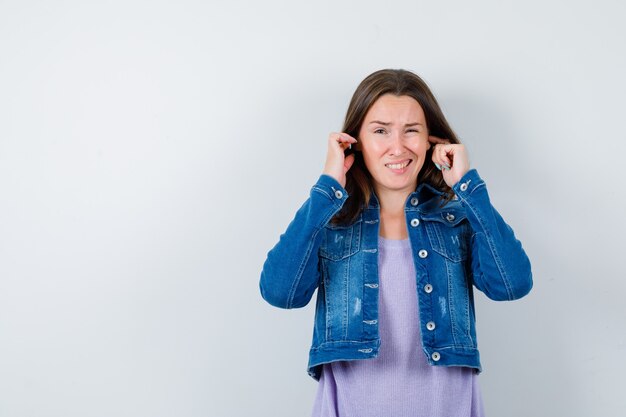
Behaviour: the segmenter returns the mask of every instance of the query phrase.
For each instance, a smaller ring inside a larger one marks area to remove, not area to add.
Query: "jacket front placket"
[[[378,240],[380,221],[380,215],[379,206],[375,196],[372,196],[369,206],[363,210],[362,214],[363,218],[362,227],[362,246],[364,270],[363,289],[363,340],[379,340],[378,313],[379,291],[378,260]]]

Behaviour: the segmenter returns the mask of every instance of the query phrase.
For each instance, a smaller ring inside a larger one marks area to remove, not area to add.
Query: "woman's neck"
[[[379,233],[382,237],[390,239],[406,239],[408,235],[406,226],[405,213],[404,209],[407,198],[411,191],[381,190],[377,190],[376,194],[380,205],[380,228]]]
[[[392,190],[376,187],[375,191],[381,210],[381,215],[383,213],[394,216],[404,215],[404,210],[407,198],[414,191],[416,187],[409,188],[401,190]]]

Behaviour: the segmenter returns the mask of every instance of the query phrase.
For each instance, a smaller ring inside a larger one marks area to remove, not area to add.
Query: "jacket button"
[[[467,183],[462,183],[460,186],[460,190],[462,191],[466,191],[468,187]]]
[[[450,222],[454,221],[455,217],[453,214],[449,213],[446,216],[446,220],[448,220]]]
[[[430,331],[434,330],[436,326],[434,322],[433,321],[429,321],[426,325],[426,328]]]
[[[335,196],[337,199],[341,199],[343,196],[343,192],[340,190],[336,190],[335,192]]]
[[[433,286],[431,284],[427,284],[424,286],[424,290],[425,292],[430,294],[433,290]]]
[[[410,223],[412,227],[417,227],[419,224],[419,220],[417,218],[413,218],[415,219],[412,219]]]
[[[417,197],[412,197],[410,201],[411,205],[416,206],[417,206],[419,201]]]
[[[435,361],[439,361],[441,357],[439,353],[437,352],[433,352],[431,356],[431,358]]]
[[[428,252],[425,250],[423,249],[418,252],[418,256],[421,258],[426,258],[428,256]]]

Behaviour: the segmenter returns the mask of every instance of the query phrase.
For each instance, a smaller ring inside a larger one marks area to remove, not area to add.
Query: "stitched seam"
[[[486,184],[485,182],[482,182],[480,183],[473,188],[468,194],[471,195],[475,190],[481,188],[479,187],[483,187],[487,185]]]
[[[329,340],[331,336],[331,331],[330,333],[331,328],[330,324],[332,315],[332,309],[331,311],[332,306],[329,302],[329,298],[328,291],[326,290],[328,282],[326,281],[324,282],[325,310],[325,338],[322,340]],[[321,272],[323,276],[322,280],[329,276],[328,275],[326,269],[327,268],[326,261],[322,259],[321,261],[322,265],[322,270]]]
[[[448,283],[448,301],[447,299],[448,304],[447,309],[448,307],[448,316],[449,316],[453,339],[455,345],[458,345],[459,343],[457,336],[457,328],[455,321],[456,311],[455,304],[452,300],[452,290],[451,273],[447,259],[445,262],[447,279]]]
[[[312,188],[313,191],[317,191],[324,195],[325,195],[330,199],[332,200],[332,196],[322,188],[318,186],[314,185]]]
[[[344,344],[348,343],[352,343],[360,345],[367,344],[376,343],[377,341],[376,339],[366,340],[355,340],[345,339],[347,340],[332,341],[328,341],[321,343],[317,346],[310,349],[314,351],[322,349],[328,347],[328,345]],[[344,349],[351,348],[352,346],[347,345]]]
[[[482,218],[478,213],[471,201],[464,198],[463,197],[463,201],[468,205],[472,212],[478,220],[484,234],[493,258],[500,274],[502,280],[507,292],[509,299],[512,299],[512,292],[509,280],[501,262],[500,258],[497,254],[495,248],[488,232],[484,226],[484,222]],[[472,191],[485,184],[484,182],[475,187]]]
[[[441,352],[444,351],[451,350],[455,351],[453,353],[461,354],[463,353],[457,351],[459,351],[459,349],[471,351],[478,351],[478,348],[476,346],[461,344],[455,344],[453,345],[436,346],[434,345],[425,346],[430,349]]]
[[[343,281],[344,279],[345,285],[342,286],[346,289],[345,290],[342,295],[343,307],[344,305],[346,310],[342,311],[342,316],[343,338],[346,339],[348,338],[348,328],[349,312],[350,306],[348,302],[348,297],[350,290],[350,282],[349,278],[350,266],[351,257],[349,257],[344,268]],[[350,245],[352,240],[352,229],[350,232]]]
[[[303,272],[308,261],[310,257],[311,251],[317,236],[321,228],[316,228],[310,241],[306,252],[304,257],[300,265],[297,273],[291,288],[288,299],[287,308],[293,308],[293,298],[295,297],[296,289],[302,276]],[[323,224],[326,224],[334,214],[334,212],[330,212],[325,218]]]
[[[468,339],[470,344],[474,344],[471,335],[471,326],[470,311],[470,307],[469,288],[468,290],[469,285],[466,280],[465,296],[467,297],[465,301],[465,316],[464,316],[466,328],[463,330],[466,330],[466,335]]]

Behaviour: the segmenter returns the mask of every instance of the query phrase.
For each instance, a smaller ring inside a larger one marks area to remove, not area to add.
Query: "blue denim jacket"
[[[429,364],[441,366],[465,366],[481,370],[475,327],[473,285],[492,300],[514,300],[526,295],[533,286],[530,261],[511,228],[491,204],[485,183],[474,169],[470,169],[453,188],[455,199],[441,207],[442,192],[423,182],[408,197],[405,204],[406,223],[416,272],[416,284],[423,351]],[[347,225],[330,224],[329,220],[341,209],[348,195],[345,189],[332,177],[322,174],[311,190],[310,196],[300,208],[274,248],[269,251],[260,276],[260,291],[263,298],[273,306],[289,309],[306,306],[317,288],[317,299],[312,341],[307,370],[310,376],[319,381],[322,364],[339,360],[356,360],[376,357],[381,343],[378,330],[378,268],[379,204],[375,194],[356,221]]]

